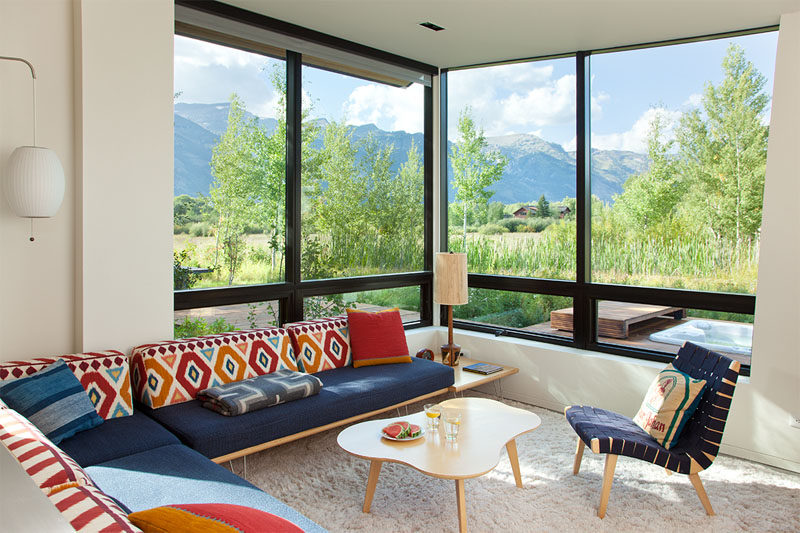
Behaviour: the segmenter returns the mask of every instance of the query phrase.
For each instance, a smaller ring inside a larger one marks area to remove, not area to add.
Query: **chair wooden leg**
[[[577,448],[574,460],[573,469],[573,475],[577,475],[579,472],[581,464],[585,446],[585,444],[582,439],[578,436],[577,444]]]
[[[605,516],[611,488],[618,455],[607,454],[605,464],[603,482],[602,486],[600,503],[598,509],[598,517],[602,519]]]
[[[698,474],[694,473],[695,474],[689,474],[689,478],[696,491],[697,494],[705,510],[709,516],[714,516],[715,514],[709,500]]]

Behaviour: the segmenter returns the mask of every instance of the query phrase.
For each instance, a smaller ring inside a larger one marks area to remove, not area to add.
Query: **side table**
[[[519,373],[519,368],[493,363],[486,363],[504,367],[501,371],[486,375],[462,370],[464,366],[468,366],[477,363],[485,363],[487,362],[471,359],[463,356],[459,358],[459,365],[454,367],[455,377],[454,384],[447,389],[455,394],[484,384],[493,383],[499,388],[498,397],[503,398],[502,391],[500,384],[500,379]]]

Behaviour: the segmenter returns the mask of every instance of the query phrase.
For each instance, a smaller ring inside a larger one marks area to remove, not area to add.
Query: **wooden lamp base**
[[[446,344],[441,346],[442,355],[442,359],[443,363],[453,367],[458,366],[458,359],[460,355],[461,346],[452,343],[450,344]]]

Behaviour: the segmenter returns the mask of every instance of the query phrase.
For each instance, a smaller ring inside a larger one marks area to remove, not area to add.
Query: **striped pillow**
[[[91,480],[76,462],[57,447],[23,416],[11,409],[1,409],[0,414],[0,443],[6,447],[17,460],[40,489],[46,494],[64,484],[73,483],[84,485],[92,485]]]
[[[0,387],[0,397],[11,408],[23,415],[37,427],[55,444],[79,432],[102,424],[103,420],[97,413],[84,388],[63,360],[59,360],[53,364],[31,376],[3,383]]]
[[[132,524],[123,510],[109,497],[93,486],[66,486],[61,490],[52,492],[47,496],[76,532],[141,532],[141,530]]]

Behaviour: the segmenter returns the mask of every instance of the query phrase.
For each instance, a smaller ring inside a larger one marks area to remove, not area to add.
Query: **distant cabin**
[[[535,216],[538,210],[537,206],[522,206],[513,213],[514,218],[527,218],[530,216]]]
[[[566,206],[559,206],[558,208],[559,214],[559,218],[563,219],[565,216],[571,212],[570,208]]]

